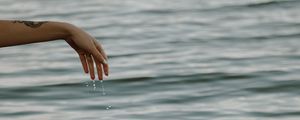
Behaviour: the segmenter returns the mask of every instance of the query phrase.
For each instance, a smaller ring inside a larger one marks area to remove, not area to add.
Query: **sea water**
[[[88,74],[84,74],[79,58],[75,51],[63,40],[54,41],[13,47],[0,48],[0,120],[29,120],[41,119],[58,120],[114,120],[118,119],[133,120],[298,120],[300,116],[300,99],[299,95],[300,81],[300,13],[300,0],[294,0],[85,0],[0,0],[0,19],[7,19],[61,21],[76,25],[90,34],[101,43],[109,58],[110,75],[102,85],[100,81],[91,81]],[[84,82],[89,82],[87,87]]]

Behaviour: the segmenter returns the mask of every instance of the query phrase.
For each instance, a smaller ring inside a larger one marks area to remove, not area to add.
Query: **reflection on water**
[[[67,21],[80,26],[98,39],[102,44],[109,56],[109,61],[111,68],[111,76],[106,78],[104,82],[89,80],[89,76],[83,73],[79,59],[73,50],[63,40],[57,41],[4,48],[0,48],[0,119],[29,120],[39,119],[68,120],[110,120],[121,119],[138,120],[142,119],[185,120],[246,120],[266,119],[275,120],[298,120],[300,113],[299,82],[300,48],[300,18],[299,9],[300,1],[294,0],[204,0],[155,0],[151,1],[141,0],[91,0],[87,1],[71,0],[60,1],[56,0],[47,1],[31,0],[25,2],[20,0],[0,0],[0,15],[2,19],[49,20]]]

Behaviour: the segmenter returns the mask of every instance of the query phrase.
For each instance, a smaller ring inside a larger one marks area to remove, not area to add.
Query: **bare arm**
[[[28,21],[18,21],[0,20],[0,47],[4,47],[18,45],[33,43],[50,41],[54,40],[63,39],[77,52],[80,58],[83,68],[86,73],[90,73],[91,79],[95,79],[94,68],[95,63],[98,75],[98,79],[101,80],[103,79],[103,73],[108,77],[108,71],[107,57],[103,49],[99,43],[92,37],[81,29],[75,26],[68,23],[61,22],[45,21],[38,22]]]

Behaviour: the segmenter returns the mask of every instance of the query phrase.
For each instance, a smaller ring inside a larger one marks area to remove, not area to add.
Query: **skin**
[[[101,45],[96,41],[94,37],[91,36],[87,33],[81,29],[71,24],[63,22],[47,21],[41,21],[37,22],[33,21],[18,21],[4,20],[0,20],[0,48],[5,47],[19,45],[57,40],[65,40],[78,54],[83,68],[85,73],[90,73],[91,80],[95,80],[95,69],[97,70],[98,78],[99,80],[103,80],[104,75],[108,76],[109,72],[109,67],[107,61],[108,58]]]

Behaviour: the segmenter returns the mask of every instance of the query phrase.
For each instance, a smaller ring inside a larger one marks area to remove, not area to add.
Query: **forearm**
[[[26,44],[39,42],[52,41],[50,40],[64,39],[70,36],[69,27],[70,29],[71,25],[66,23],[60,22],[53,22],[49,21],[45,22],[38,22],[20,21],[16,21],[0,20],[0,47],[4,47],[9,46]]]

